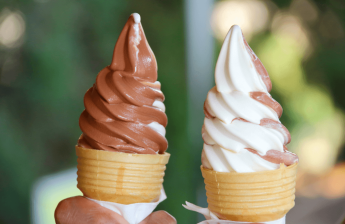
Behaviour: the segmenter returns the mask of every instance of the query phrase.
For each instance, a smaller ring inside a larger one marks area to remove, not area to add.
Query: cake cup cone
[[[165,171],[170,155],[169,153],[151,155],[147,154],[135,154],[89,149],[76,146],[76,153],[78,157],[77,186],[83,193],[87,197],[102,201],[106,201],[124,204],[143,203],[151,202],[160,196]]]
[[[205,168],[201,165],[201,169],[205,184],[208,206],[209,210],[216,214],[219,218],[227,220],[249,222],[264,222],[277,220],[285,216],[288,211],[294,206],[295,192],[295,187],[297,168],[298,164],[296,163],[287,167],[281,164],[279,169],[275,170],[265,171],[251,173],[219,172]]]

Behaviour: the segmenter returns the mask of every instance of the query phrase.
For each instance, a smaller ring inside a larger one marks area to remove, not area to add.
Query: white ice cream
[[[261,119],[266,118],[279,121],[278,115],[274,110],[250,97],[250,92],[259,91],[269,94],[265,85],[260,75],[259,75],[247,50],[244,42],[242,32],[239,26],[233,25],[227,35],[220,52],[215,71],[215,78],[216,86],[209,91],[205,104],[207,110],[214,118],[213,119],[205,118],[202,133],[205,142],[203,150],[202,162],[204,166],[220,172],[252,172],[277,169],[280,165],[269,162],[250,152],[246,148],[254,149],[261,155],[265,155],[268,150],[274,149],[283,152],[284,140],[284,135],[280,132],[271,128],[267,128],[259,125]],[[241,118],[250,121],[232,120],[236,118]]]

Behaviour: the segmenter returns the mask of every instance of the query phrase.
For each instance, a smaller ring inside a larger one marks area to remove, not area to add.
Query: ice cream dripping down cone
[[[281,164],[279,169],[250,173],[224,172],[218,172],[201,166],[201,169],[205,184],[208,206],[209,210],[216,214],[219,218],[233,221],[252,222],[264,222],[277,220],[285,216],[288,211],[294,206],[296,177],[298,162],[288,167]]]
[[[83,193],[87,197],[97,200],[113,202],[122,204],[145,203],[151,202],[160,196],[165,171],[170,155],[169,153],[159,154],[134,154],[128,153],[103,151],[103,150],[88,149],[76,146],[76,153],[78,157],[77,186]]]

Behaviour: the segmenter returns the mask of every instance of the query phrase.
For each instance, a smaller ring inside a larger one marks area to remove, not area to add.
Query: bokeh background
[[[223,39],[232,24],[240,25],[247,40],[269,72],[273,85],[272,95],[283,106],[284,112],[281,121],[291,131],[292,141],[288,146],[290,150],[298,154],[300,161],[296,196],[296,207],[287,215],[287,223],[338,223],[345,211],[345,152],[344,148],[345,90],[345,2],[341,0],[228,0],[221,1],[197,0],[96,1],[92,0],[77,1],[59,0],[7,0],[0,3],[0,223],[54,223],[53,212],[58,202],[65,197],[81,194],[75,186],[76,157],[74,147],[81,132],[78,125],[79,116],[83,109],[83,95],[92,86],[99,71],[110,63],[113,49],[118,36],[129,15],[134,12],[141,14],[144,31],[158,61],[158,79],[162,84],[169,123],[167,127],[168,151],[173,155],[167,167],[164,185],[168,198],[157,208],[166,210],[176,217],[179,223],[191,224],[203,220],[201,216],[182,207],[183,202],[187,201],[207,207],[203,181],[199,167],[202,147],[201,128],[203,121],[203,105],[207,92],[214,84],[214,67]]]

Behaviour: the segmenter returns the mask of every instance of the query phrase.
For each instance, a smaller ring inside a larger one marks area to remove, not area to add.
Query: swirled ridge
[[[270,93],[272,86],[268,73],[262,63],[249,46],[245,39],[239,26],[232,26],[225,39],[218,59],[215,71],[215,78],[216,86],[211,89],[208,94],[204,106],[205,119],[202,131],[204,142],[202,157],[202,162],[204,166],[221,172],[253,172],[265,170],[270,170],[279,168],[279,164],[283,163],[288,166],[298,161],[298,157],[294,154],[288,151],[286,145],[290,142],[291,138],[289,131],[286,128],[279,120],[283,110],[280,104],[272,98]]]
[[[165,113],[164,96],[160,89],[160,84],[157,80],[157,66],[155,57],[147,41],[140,22],[140,15],[135,13],[130,16],[121,33],[115,46],[113,57],[111,64],[100,71],[97,76],[95,84],[87,91],[84,97],[84,103],[85,109],[80,116],[79,123],[81,129],[83,133],[78,141],[78,145],[85,148],[132,153],[149,154],[164,153],[167,148],[167,141],[165,137],[165,128],[167,124],[167,118]]]

